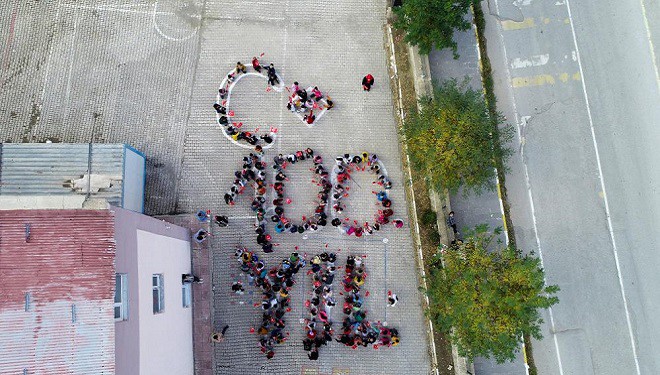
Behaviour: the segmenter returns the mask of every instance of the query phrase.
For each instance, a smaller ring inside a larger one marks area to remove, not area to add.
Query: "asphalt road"
[[[519,130],[515,156],[506,182],[518,243],[523,249],[541,254],[549,283],[561,285],[560,303],[544,313],[543,340],[533,342],[535,360],[540,374],[660,374],[660,323],[656,318],[660,312],[660,251],[660,196],[656,191],[660,184],[659,155],[656,148],[660,143],[660,81],[658,77],[658,47],[660,43],[660,14],[658,1],[636,0],[585,2],[565,0],[534,0],[492,1],[483,3],[487,18],[489,53],[494,71],[499,108]]]

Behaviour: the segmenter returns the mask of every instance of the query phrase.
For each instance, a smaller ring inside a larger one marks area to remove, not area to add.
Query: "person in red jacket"
[[[308,124],[313,124],[316,118],[316,117],[313,113],[313,111],[310,111],[310,114],[304,116],[304,121]]]
[[[364,78],[363,76],[362,85],[364,91],[370,91],[371,87],[374,83],[374,78],[371,74],[367,74]]]

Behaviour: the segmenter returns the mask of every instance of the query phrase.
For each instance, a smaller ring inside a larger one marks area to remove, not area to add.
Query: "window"
[[[123,321],[128,319],[128,295],[127,274],[116,273],[115,285],[114,308],[114,315],[115,321]]]
[[[164,281],[163,274],[152,274],[152,284],[153,306],[153,313],[155,314],[163,312],[164,308]]]
[[[184,308],[188,308],[191,306],[192,296],[191,284],[189,283],[183,283],[182,286],[182,305]]]

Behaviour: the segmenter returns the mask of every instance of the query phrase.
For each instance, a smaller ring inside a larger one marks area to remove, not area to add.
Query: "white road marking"
[[[70,99],[70,95],[72,76],[73,68],[75,60],[75,41],[77,32],[77,28],[78,16],[77,12],[74,8],[74,28],[72,37],[70,50],[71,60],[69,68],[66,90],[65,101],[67,104],[63,124],[67,124],[71,106]]]
[[[280,94],[280,103],[279,122],[278,133],[277,146],[278,154],[282,154],[282,140],[281,133],[283,129],[283,115],[284,107],[282,104],[284,101],[284,93],[286,89],[287,85],[282,81],[281,83],[284,88]],[[284,35],[283,58],[283,62],[282,64],[283,70],[286,66],[286,56],[288,44],[288,23],[285,23],[284,28]],[[287,0],[285,5],[285,9],[289,9],[289,0]]]
[[[572,16],[569,0],[565,0],[573,38],[580,73],[583,78],[581,81],[583,90],[590,127],[593,144],[595,152],[598,169],[601,188],[603,195],[608,226],[617,273],[621,294],[624,306],[625,313],[628,331],[636,369],[636,374],[641,375],[634,334],[633,332],[626,294],[622,276],[621,269],[616,242],[614,234],[611,216],[604,180],[598,146],[595,134],[594,126],[590,108],[588,94],[586,88],[586,78],[584,74]]]
[[[529,6],[533,0],[514,0],[513,3],[513,5],[518,7],[523,6]]]
[[[44,100],[46,88],[48,87],[47,82],[49,74],[50,66],[51,62],[51,58],[54,47],[53,45],[50,45],[47,59],[44,77],[44,82],[41,95],[40,108],[40,119],[43,113]],[[57,8],[55,18],[55,24],[59,24],[59,19],[61,7],[61,0],[58,0]]]
[[[654,45],[652,40],[651,35],[650,29],[646,12],[646,8],[644,4],[644,0],[640,0],[641,8],[647,35],[647,39],[649,43],[650,51],[656,78],[656,82],[659,89],[660,89],[660,74],[655,53]]]
[[[156,23],[156,18],[157,14],[167,14],[171,15],[174,13],[169,13],[157,12],[158,2],[159,1],[155,1],[153,8],[153,14],[152,19],[153,25],[155,29],[158,33],[160,35],[164,38],[173,41],[183,41],[187,40],[191,38],[196,34],[200,27],[195,28],[189,35],[182,38],[178,38],[172,37],[164,33],[159,27],[157,21]]]
[[[529,178],[528,169],[524,159],[524,146],[521,149],[520,155],[523,166],[528,197],[530,204],[530,209],[532,216],[534,234],[537,246],[539,259],[541,263],[541,267],[545,269],[542,249],[540,239],[538,233],[537,219],[536,218],[531,185]],[[548,308],[551,329],[558,365],[560,375],[564,375],[557,335],[552,307]],[[520,128],[521,126],[514,93],[512,87],[508,87],[508,91],[516,119],[516,130],[520,141],[523,141]],[[508,62],[506,47],[504,41],[500,23],[499,36],[503,51],[504,60]],[[508,68],[506,70],[507,78],[508,82],[511,82],[511,74]],[[496,13],[499,14],[499,8],[497,0],[495,0]],[[544,282],[547,286],[547,280],[544,274]]]
[[[228,76],[235,72],[235,69],[231,69],[221,83],[219,87],[222,88],[227,87],[227,97],[224,105],[228,115],[230,111],[231,93],[238,82],[243,78],[249,76],[253,76],[268,79],[268,77],[260,73],[254,72],[243,73],[237,76],[231,84],[227,85]],[[230,142],[242,148],[252,150],[255,146],[248,144],[244,144],[239,142],[228,135],[226,130],[222,129],[221,131]],[[277,74],[280,84],[279,86],[269,86],[275,91],[282,93],[284,90],[285,86],[281,77]],[[223,101],[218,90],[216,94],[216,103],[221,104]],[[218,126],[221,115],[216,112],[216,123]],[[264,150],[272,147],[273,143],[261,146]],[[281,126],[278,129],[278,134],[273,136],[276,142],[279,140],[279,133]],[[278,151],[279,153],[280,146],[278,141]]]
[[[573,61],[577,61],[577,57],[576,52],[574,49],[572,52],[572,57]]]
[[[549,54],[544,54],[542,55],[533,55],[526,59],[524,58],[517,58],[513,59],[510,63],[512,69],[518,69],[528,67],[537,66],[541,66],[547,64],[549,60]]]
[[[152,12],[148,10],[142,10],[130,9],[122,7],[118,7],[109,5],[91,6],[80,5],[66,4],[61,4],[62,7],[69,8],[85,10],[106,11],[112,11],[128,13],[146,14],[150,15]],[[174,15],[174,13],[168,12],[158,12],[158,14],[167,15]],[[130,4],[125,6],[131,6]]]

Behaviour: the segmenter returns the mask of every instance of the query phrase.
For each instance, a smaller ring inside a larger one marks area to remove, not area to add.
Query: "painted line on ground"
[[[90,6],[69,4],[61,4],[61,7],[74,9],[79,10],[109,11],[128,13],[142,14],[151,15],[153,11],[147,10],[140,10],[124,8],[121,8],[109,5],[94,6]],[[171,12],[158,12],[158,14],[165,15],[175,15]]]
[[[525,29],[535,27],[536,25],[534,18],[526,18],[521,21],[503,20],[499,22],[503,30],[507,31]]]
[[[542,66],[547,64],[549,60],[549,54],[544,54],[540,55],[533,55],[528,58],[520,58],[520,57],[513,59],[510,63],[511,69],[517,69],[529,67]]]
[[[657,86],[660,91],[660,74],[655,53],[655,48],[653,43],[648,20],[647,15],[646,8],[644,2],[644,0],[640,0],[640,1],[644,23],[649,44],[652,61],[655,73]]]
[[[41,119],[43,113],[44,101],[46,89],[48,87],[47,83],[50,69],[52,53],[53,53],[54,46],[51,43],[49,46],[49,50],[46,62],[44,77],[44,81],[39,106],[40,104],[40,112],[39,119]],[[58,0],[57,8],[55,16],[55,24],[58,24],[59,22],[61,7],[61,1],[63,0]]]
[[[594,124],[590,108],[590,104],[586,87],[586,81],[582,79],[582,86],[591,133],[598,169],[601,188],[602,189],[609,234],[612,245],[612,249],[616,267],[621,295],[623,302],[629,337],[637,375],[641,374],[634,334],[632,328],[631,319],[622,275],[617,246],[614,234],[612,220],[606,190],[602,168],[597,140],[595,134]],[[573,38],[580,74],[584,76],[577,39],[574,26],[569,0],[565,0]]]
[[[178,42],[185,41],[193,37],[198,31],[200,27],[196,27],[190,34],[184,37],[178,38],[170,36],[164,33],[160,28],[156,20],[156,16],[159,14],[169,14],[167,13],[157,12],[158,2],[157,0],[153,6],[153,12],[152,19],[153,25],[155,29],[159,35],[168,40]],[[168,15],[173,15],[172,13]]]
[[[571,73],[564,72],[554,75],[548,74],[544,74],[529,76],[515,77],[511,78],[511,84],[513,88],[533,87],[535,86],[554,85],[558,79],[561,83],[566,83],[570,80],[575,81],[580,81],[582,77],[581,72]]]
[[[71,104],[70,101],[70,96],[72,76],[75,59],[75,41],[77,32],[78,16],[78,12],[74,10],[74,23],[73,32],[70,49],[70,56],[71,60],[70,62],[68,75],[66,89],[65,102],[67,103],[63,123],[66,124],[68,123],[68,118],[70,111]]]
[[[523,153],[524,147],[520,147],[520,151],[521,163],[522,163],[525,176],[525,180],[532,218],[534,234],[537,246],[537,250],[542,269],[544,262],[543,255],[538,230],[537,221],[535,213],[532,193],[527,166],[525,162]],[[549,306],[548,311],[550,319],[550,324],[553,340],[560,375],[564,375],[563,368],[556,331],[553,310]],[[510,99],[513,108],[516,124],[516,128],[517,134],[522,146],[521,126],[515,98],[515,93],[513,89],[508,89]],[[499,35],[505,63],[508,62],[506,47],[504,40],[503,32],[500,29]],[[498,1],[494,0],[497,14],[500,14]],[[511,74],[509,69],[505,69],[508,80],[511,81]],[[547,279],[544,273],[544,282],[547,286]]]

